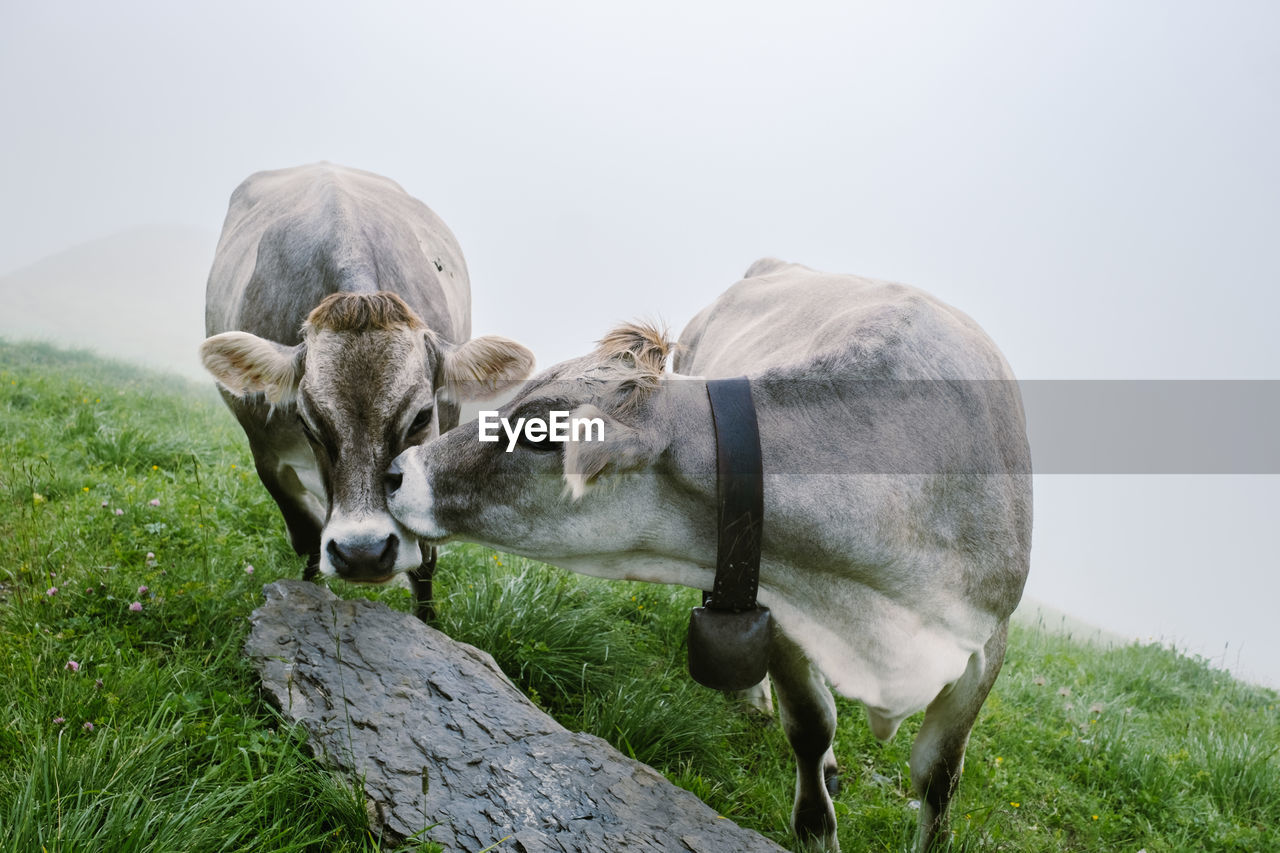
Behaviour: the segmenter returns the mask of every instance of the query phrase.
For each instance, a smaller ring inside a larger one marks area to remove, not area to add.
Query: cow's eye
[[[408,432],[410,435],[419,433],[425,430],[430,426],[433,415],[433,410],[430,406],[420,410],[415,417],[409,427]]]
[[[531,439],[528,435],[526,431],[522,429],[517,437],[517,444],[523,447],[540,452],[558,450],[560,443],[551,439],[547,434],[538,439]]]
[[[521,413],[525,420],[524,424],[517,434],[517,443],[521,446],[528,449],[541,452],[554,451],[559,450],[561,442],[552,439],[548,420],[545,413]],[[534,438],[529,435],[531,424],[539,424],[535,431],[539,433],[539,437]]]

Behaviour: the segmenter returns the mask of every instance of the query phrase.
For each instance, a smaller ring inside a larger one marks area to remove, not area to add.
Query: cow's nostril
[[[387,538],[385,545],[379,557],[378,564],[379,568],[386,571],[390,571],[395,563],[397,555],[399,542],[398,538],[395,534],[391,534]]]

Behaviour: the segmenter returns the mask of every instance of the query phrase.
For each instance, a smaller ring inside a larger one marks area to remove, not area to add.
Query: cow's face
[[[311,447],[328,496],[328,512],[321,538],[320,569],[323,574],[370,582],[386,581],[395,572],[413,569],[421,564],[423,556],[416,538],[390,516],[384,503],[381,472],[394,456],[412,444],[428,440],[439,435],[435,388],[432,381],[438,351],[428,344],[421,330],[403,328],[387,330],[355,331],[312,330],[307,334],[304,372],[296,392],[297,421]]]
[[[296,347],[282,347],[244,333],[228,333],[211,338],[204,345],[204,363],[232,394],[261,392],[279,408],[280,429],[297,431],[310,447],[328,500],[320,544],[319,565],[321,573],[359,582],[385,583],[397,572],[418,568],[424,557],[417,537],[389,514],[383,475],[392,459],[407,448],[439,436],[439,407],[524,377],[532,366],[532,354],[519,344],[499,338],[480,338],[456,347],[441,343],[397,296],[382,294],[334,294],[312,312],[304,329],[304,342]]]
[[[660,380],[669,345],[654,329],[627,325],[608,336],[594,354],[558,365],[530,381],[497,414],[509,424],[535,418],[550,422],[552,412],[563,412],[584,426],[578,441],[531,440],[524,432],[510,451],[507,432],[500,428],[497,442],[480,441],[480,421],[465,424],[430,443],[410,448],[397,458],[388,475],[389,508],[408,529],[433,542],[459,538],[550,561],[662,547],[662,539],[681,539],[690,519],[713,518],[707,503],[707,485],[714,496],[714,445],[700,446],[709,432],[709,413],[703,383]]]

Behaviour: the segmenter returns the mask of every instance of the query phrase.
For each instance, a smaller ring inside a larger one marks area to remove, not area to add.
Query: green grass
[[[264,703],[240,650],[264,581],[301,574],[274,505],[255,478],[244,438],[211,389],[44,347],[0,343],[0,761],[0,849],[66,851],[375,850],[355,783],[334,776],[310,758],[302,736]],[[1280,850],[1280,712],[1277,696],[1154,645],[1101,650],[1033,629],[1014,629],[1004,671],[975,728],[953,821],[956,851]],[[765,725],[686,677],[683,642],[692,591],[581,577],[467,545],[447,551],[436,576],[441,628],[489,651],[534,700],[569,727],[594,732],[698,794],[720,812],[791,847],[787,825],[794,782],[789,750],[776,724]],[[887,745],[874,740],[857,705],[841,701],[836,751],[845,775],[837,807],[844,850],[909,850],[915,826],[906,763],[918,716]],[[340,595],[367,595],[408,611],[410,594],[399,587],[373,591],[335,584]]]

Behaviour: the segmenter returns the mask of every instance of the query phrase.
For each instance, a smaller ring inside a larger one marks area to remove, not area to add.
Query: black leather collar
[[[717,449],[717,565],[714,591],[704,597],[704,606],[714,610],[736,612],[755,609],[758,586],[763,510],[763,474],[758,425],[749,381],[745,377],[707,380],[707,391],[710,402]]]

